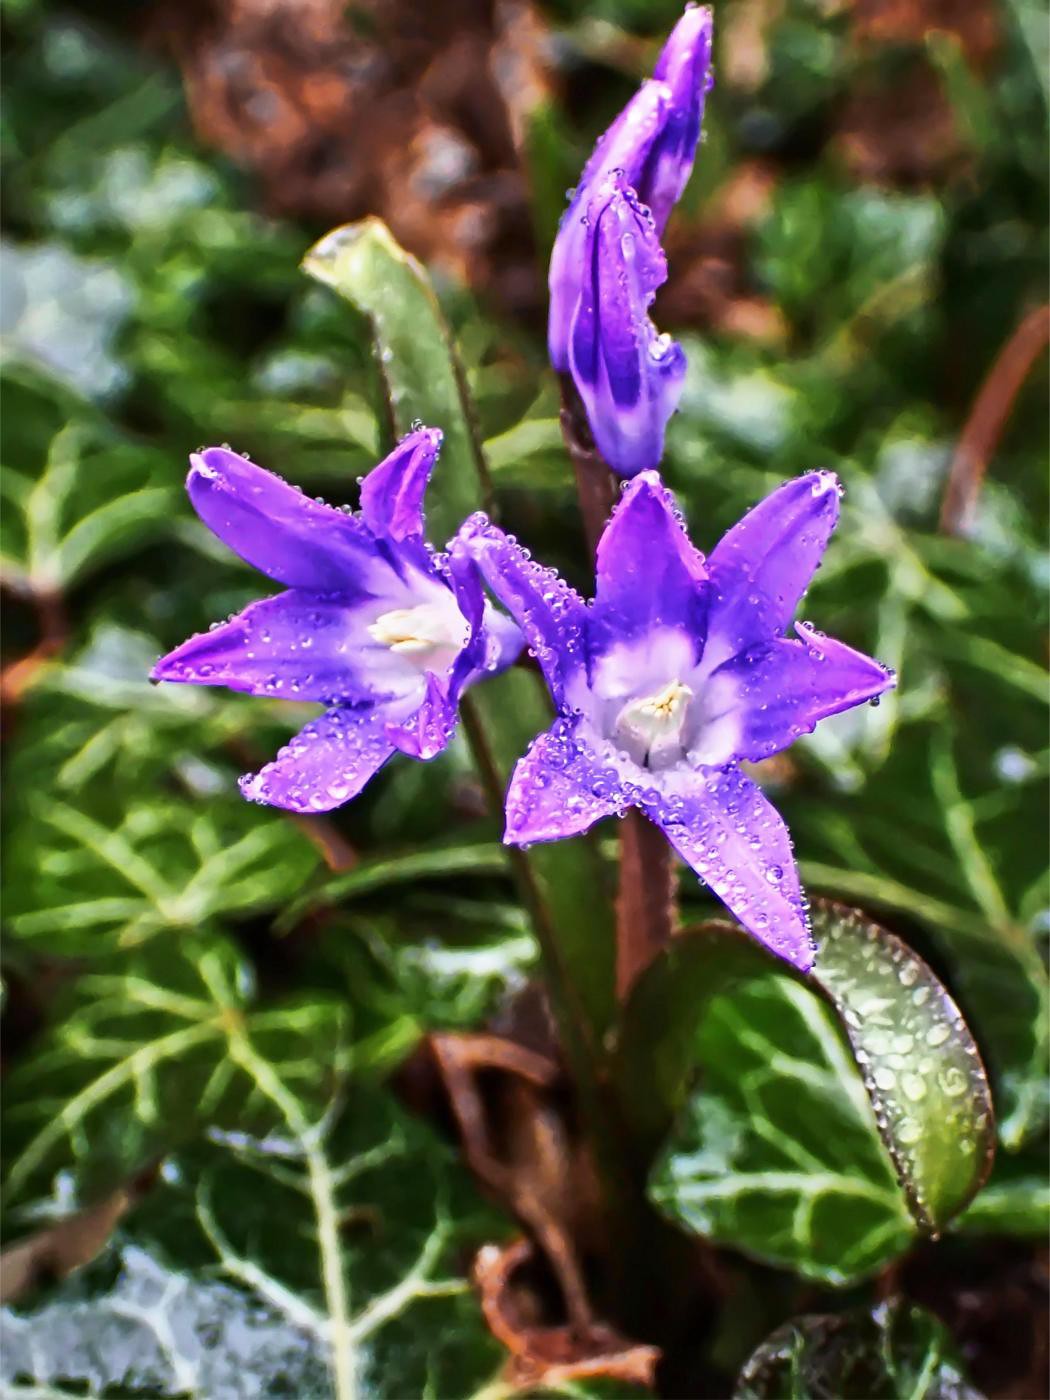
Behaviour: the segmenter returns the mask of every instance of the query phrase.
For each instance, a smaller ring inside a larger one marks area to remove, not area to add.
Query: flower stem
[[[616,905],[616,977],[618,998],[622,1004],[635,980],[671,937],[676,920],[676,880],[671,849],[663,834],[638,811],[630,811],[621,823],[619,883]],[[576,477],[578,495],[586,540],[593,553],[617,498],[617,479],[595,447],[583,407],[570,376],[562,375],[560,425]]]
[[[564,1044],[563,1050],[582,1093],[597,1092],[596,1052],[585,1015],[568,971],[538,882],[526,851],[516,846],[507,846],[507,854],[515,878],[531,916],[550,981],[550,989]],[[460,701],[460,716],[490,808],[494,813],[502,813],[506,782],[493,753],[473,699],[467,694]]]
[[[617,479],[595,447],[583,406],[570,376],[560,376],[561,395],[560,423],[564,442],[575,472],[578,496],[585,535],[589,550],[593,554],[605,524],[615,504],[618,492]]]
[[[565,956],[528,852],[516,846],[506,848],[511,868],[529,914],[540,947],[553,1009],[560,1035],[560,1045],[575,1091],[584,1130],[593,1153],[608,1219],[623,1218],[632,1206],[632,1184],[615,1123],[609,1112],[608,1097],[603,1081],[601,1054]],[[492,812],[502,814],[506,782],[493,753],[473,698],[467,694],[460,701],[460,717]]]
[[[618,1000],[624,1003],[636,979],[671,938],[676,918],[677,877],[669,845],[662,832],[639,811],[633,810],[626,814],[621,825],[619,882],[616,907],[617,947],[616,982]]]

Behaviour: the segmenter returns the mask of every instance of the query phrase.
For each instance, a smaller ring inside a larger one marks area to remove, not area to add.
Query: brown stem
[[[631,810],[621,824],[619,884],[616,903],[617,947],[616,979],[618,1000],[623,1004],[636,979],[672,937],[675,922],[677,878],[669,844],[663,833],[639,811]]]
[[[615,476],[595,447],[583,406],[570,376],[562,374],[560,423],[564,441],[574,469],[583,524],[589,550],[593,553],[617,498],[617,482]]]
[[[988,463],[994,454],[1015,399],[1037,358],[1050,341],[1050,305],[1042,305],[1025,317],[998,355],[981,386],[959,439],[950,468],[939,521],[940,531],[950,534],[964,534],[971,523]]]
[[[58,590],[34,588],[30,596],[39,624],[39,640],[28,654],[4,668],[0,676],[0,701],[9,716],[22,700],[25,694],[40,677],[44,669],[64,648],[68,637],[68,629],[63,599]]]
[[[616,906],[617,970],[618,999],[623,1003],[635,979],[671,939],[675,923],[676,883],[671,849],[664,835],[638,811],[630,811],[621,823],[620,871]],[[569,375],[562,375],[560,425],[574,470],[586,538],[593,553],[617,498],[617,479],[595,447],[581,400]]]

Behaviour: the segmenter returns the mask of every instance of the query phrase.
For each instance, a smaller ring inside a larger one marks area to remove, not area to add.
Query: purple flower
[[[577,299],[587,237],[586,214],[592,196],[613,172],[621,171],[625,182],[651,210],[657,236],[662,235],[666,222],[690,175],[699,138],[705,97],[712,83],[711,58],[712,16],[710,8],[689,6],[671,33],[657,62],[652,79],[646,81],[598,141],[564,215],[552,255],[549,276],[550,293],[549,350],[555,369],[568,372],[570,326]]]
[[[186,487],[198,516],[230,548],[287,590],[252,604],[230,620],[192,638],[156,663],[152,679],[226,687],[237,691],[324,703],[328,712],[310,722],[259,773],[241,778],[242,793],[253,800],[305,813],[329,810],[354,797],[396,749],[425,760],[444,749],[454,731],[459,697],[468,684],[511,663],[522,645],[517,627],[486,603],[476,569],[465,557],[441,560],[424,544],[423,495],[443,437],[437,429],[419,429],[404,439],[362,482],[360,516],[327,506],[226,448],[211,448],[193,456]]]
[[[839,485],[833,473],[815,472],[786,483],[767,497],[726,534],[707,561],[692,545],[671,496],[653,471],[630,482],[597,547],[595,599],[588,605],[554,573],[532,562],[521,548],[479,514],[466,523],[454,548],[475,557],[493,591],[518,621],[541,666],[560,713],[551,729],[537,738],[515,769],[507,796],[505,841],[514,844],[554,840],[584,831],[600,818],[638,807],[661,828],[682,857],[757,938],[801,970],[811,966],[814,951],[788,830],[760,789],[739,767],[783,750],[819,720],[877,696],[896,682],[882,665],[800,622],[794,639],[783,635],[827,545],[839,511]]]
[[[687,364],[681,346],[657,332],[647,312],[657,289],[667,278],[666,263],[650,212],[641,206],[620,172],[615,172],[599,187],[588,204],[584,275],[572,322],[569,349],[570,369],[587,414],[595,444],[607,464],[626,477],[657,465],[662,456],[665,425],[679,402]]]
[[[627,476],[658,463],[662,452],[663,430],[680,394],[685,361],[680,348],[655,332],[647,313],[656,289],[667,277],[659,241],[671,210],[689,178],[698,144],[705,95],[713,80],[710,68],[712,21],[710,8],[689,6],[668,38],[654,71],[597,143],[562,221],[551,257],[548,341],[551,361],[559,373],[571,372],[583,399],[597,445],[612,468]],[[609,385],[601,384],[600,361],[610,361]],[[625,379],[615,369],[631,361]]]

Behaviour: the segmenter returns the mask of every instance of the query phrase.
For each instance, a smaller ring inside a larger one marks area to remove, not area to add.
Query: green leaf
[[[444,431],[446,440],[427,495],[426,510],[430,537],[440,545],[456,531],[468,513],[490,508],[488,471],[450,333],[424,269],[397,244],[382,221],[369,219],[333,231],[310,250],[303,262],[306,272],[333,288],[369,318],[393,430],[404,434],[417,418]],[[597,1038],[607,1028],[614,1008],[611,900],[599,897],[580,902],[580,889],[604,890],[604,874],[588,841],[576,841],[533,850],[520,859],[527,874],[532,910],[549,945],[571,967],[571,983],[581,991],[584,1013]],[[511,769],[536,734],[550,725],[550,706],[540,677],[513,670],[479,687],[464,707],[468,735],[492,797],[501,799]]]
[[[739,1373],[732,1400],[821,1400],[829,1395],[848,1400],[982,1400],[967,1380],[949,1334],[941,1322],[923,1309],[894,1300],[870,1310],[859,1309],[836,1315],[810,1315],[799,1317],[779,1327],[756,1350]]]
[[[444,442],[433,488],[428,492],[426,510],[430,537],[441,548],[470,512],[488,505],[487,467],[476,445],[462,389],[462,373],[438,303],[422,266],[399,246],[382,220],[371,218],[330,231],[303,259],[304,270],[345,297],[369,319],[394,432],[401,434],[417,419],[443,430]]]
[[[917,1229],[936,1232],[971,1199],[989,1165],[993,1126],[988,1090],[976,1048],[953,1002],[923,962],[895,938],[850,910],[822,903],[813,913],[819,954],[813,973],[801,978],[732,925],[712,924],[681,934],[640,979],[627,1007],[615,1064],[623,1111],[643,1141],[656,1146],[676,1111],[681,1118],[650,1183],[653,1199],[667,1211],[697,1231],[837,1284],[867,1272],[905,1247]],[[702,1086],[687,1098],[692,1072],[702,1066]]]
[[[318,863],[317,852],[278,815],[263,817],[234,795],[213,794],[199,805],[187,800],[129,799],[121,820],[111,825],[80,806],[48,796],[29,804],[30,821],[23,824],[9,852],[13,870],[36,872],[32,886],[20,880],[7,909],[11,928],[21,938],[41,941],[51,950],[80,956],[97,950],[102,944],[135,947],[165,931],[193,929],[211,920],[261,911],[278,905],[290,889],[298,888]]]
[[[229,1068],[251,1086],[251,1098],[269,1111],[272,1127],[261,1133],[257,1116],[226,1127],[210,1126],[207,1107],[200,1113],[200,1132],[167,1155],[158,1181],[97,1262],[33,1303],[0,1313],[0,1380],[55,1388],[48,1394],[109,1395],[113,1386],[132,1386],[132,1393],[209,1400],[224,1393],[348,1400],[361,1393],[398,1400],[405,1395],[468,1395],[494,1374],[500,1359],[460,1265],[494,1227],[451,1153],[364,1078],[319,1097],[299,1073],[294,1059],[273,1056],[259,1027],[247,1023],[229,1027]]]
[[[45,1166],[86,1161],[93,1172],[101,1161],[110,1175],[134,1170],[151,1155],[183,1140],[200,1118],[262,1129],[274,1121],[272,1095],[262,1094],[245,1057],[252,1046],[278,1068],[286,1088],[305,1101],[331,1091],[332,1077],[346,1071],[348,1033],[345,1008],[336,1002],[314,998],[271,1009],[258,1008],[254,977],[248,965],[224,940],[187,938],[182,944],[164,944],[121,959],[114,969],[89,973],[77,979],[72,1007],[42,1044],[11,1076],[12,1091],[5,1108],[5,1143],[10,1157],[6,1185],[9,1205]]]
[[[820,950],[811,977],[843,1020],[845,1031],[864,1079],[879,1128],[918,1223],[934,1233],[967,1204],[990,1172],[994,1148],[994,1119],[988,1083],[977,1046],[956,1005],[926,964],[905,944],[857,912],[822,903],[813,915]]]
[[[1050,1184],[1045,1173],[1039,1175],[1031,1174],[992,1179],[952,1226],[954,1232],[987,1235],[1014,1235],[1040,1241],[1045,1240],[1050,1229]]]
[[[87,572],[166,531],[176,497],[174,483],[162,484],[166,474],[153,451],[132,447],[110,429],[100,429],[84,412],[79,420],[66,425],[51,438],[42,463],[34,463],[26,473],[9,465],[5,469],[5,493],[8,499],[5,526],[4,566],[16,586],[31,594],[54,595],[70,588]],[[28,380],[24,386],[15,376],[18,393],[30,393]]]

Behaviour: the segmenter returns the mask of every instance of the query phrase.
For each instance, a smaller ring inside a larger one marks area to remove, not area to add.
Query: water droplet
[[[919,1102],[925,1097],[927,1090],[926,1082],[919,1076],[913,1073],[906,1073],[901,1076],[901,1088],[906,1097],[913,1102]]]

